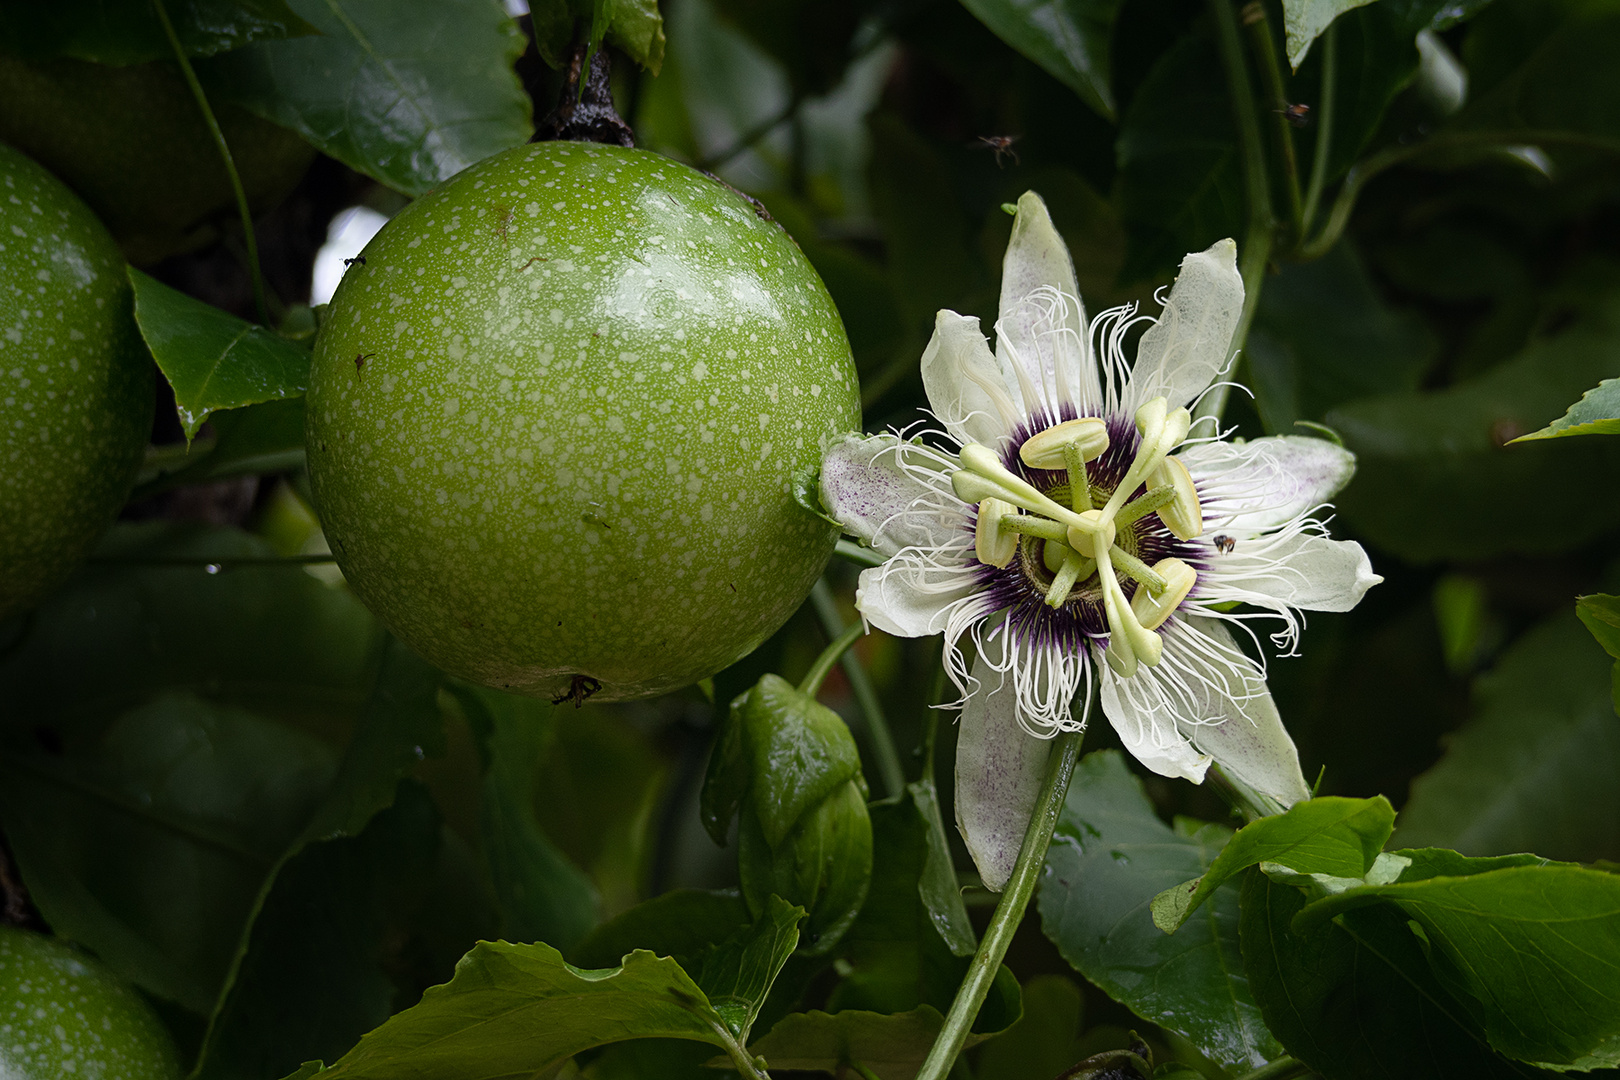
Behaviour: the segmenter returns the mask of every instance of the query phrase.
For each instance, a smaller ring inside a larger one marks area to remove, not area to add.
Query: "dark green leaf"
[[[923,779],[908,785],[907,790],[925,831],[925,850],[922,869],[918,879],[918,892],[930,922],[951,952],[960,958],[972,955],[978,943],[964,904],[942,819],[935,785],[930,771]]]
[[[511,67],[524,46],[522,36],[496,3],[477,0],[294,0],[291,5],[320,31],[320,36],[258,43],[210,61],[201,69],[211,90],[269,120],[295,130],[328,155],[406,194],[417,196],[476,161],[526,141],[531,133],[531,107]]]
[[[1345,12],[1372,2],[1372,0],[1282,0],[1286,45],[1286,54],[1292,67],[1297,70],[1314,40],[1340,15]]]
[[[750,761],[745,741],[744,726],[741,714],[751,690],[732,701],[721,721],[715,738],[700,797],[700,816],[705,829],[716,844],[724,846],[731,827],[750,785]]]
[[[1127,259],[1121,276],[1128,282],[1168,275],[1188,252],[1202,251],[1217,240],[1241,235],[1245,217],[1236,135],[1223,70],[1213,42],[1201,31],[1187,34],[1156,61],[1123,115],[1116,151],[1119,163],[1119,198],[1123,218],[1128,228]]]
[[[1363,1080],[1371,1075],[1387,1080],[1516,1080],[1547,1075],[1494,1054],[1468,1016],[1468,1010],[1433,977],[1419,941],[1393,906],[1349,912],[1340,920],[1321,924],[1307,936],[1296,935],[1289,927],[1306,900],[1298,889],[1271,881],[1259,871],[1250,871],[1242,886],[1242,962],[1266,1022],[1288,1050],[1326,1080]]]
[[[1075,91],[1087,104],[1109,119],[1114,118],[1115,100],[1111,83],[1111,43],[1121,0],[963,0],[964,5],[1000,38]]]
[[[731,1043],[722,1019],[689,976],[673,960],[642,951],[632,953],[621,968],[589,971],[572,967],[550,945],[482,942],[460,962],[450,983],[427,990],[420,1003],[396,1015],[364,1037],[356,1048],[317,1074],[335,1080],[442,1080],[446,1077],[542,1076],[578,1052],[625,1039],[674,1038],[705,1042],[726,1050]]]
[[[1199,878],[1156,895],[1152,902],[1153,923],[1167,933],[1174,933],[1215,890],[1248,867],[1263,863],[1277,863],[1301,874],[1358,879],[1368,872],[1393,829],[1395,813],[1388,801],[1381,796],[1368,799],[1325,797],[1300,802],[1283,814],[1260,819],[1239,829],[1206,872]]]
[[[1461,877],[1437,876],[1422,880],[1353,888],[1308,905],[1295,916],[1292,925],[1308,936],[1342,913],[1369,905],[1391,902],[1420,926],[1434,976],[1467,1005],[1495,1051],[1516,1059],[1584,1069],[1620,1065],[1620,876],[1568,864],[1514,866]]]
[[[721,1015],[729,1031],[739,1042],[746,1043],[751,1029],[782,967],[797,947],[799,938],[798,925],[805,916],[805,910],[772,895],[766,904],[764,913],[754,924],[743,928],[705,953],[697,981],[716,1012]]]
[[[1532,850],[1554,858],[1587,861],[1599,858],[1620,859],[1620,793],[1613,778],[1620,773],[1620,727],[1611,698],[1610,661],[1568,612],[1521,637],[1475,685],[1475,718],[1447,739],[1447,751],[1439,762],[1412,782],[1411,795],[1401,814],[1395,841],[1405,846],[1442,845],[1480,856]]]
[[[1587,628],[1611,657],[1620,660],[1620,596],[1594,594],[1577,598],[1576,612]]]
[[[751,1054],[764,1057],[773,1070],[837,1073],[849,1064],[861,1064],[886,1080],[912,1080],[943,1026],[943,1014],[926,1003],[908,1011],[887,1014],[850,1009],[829,1013],[817,1011],[789,1014],[773,1026],[768,1034],[748,1048]],[[995,1035],[1017,1019],[1020,1011],[1018,983],[1006,967],[1001,968],[976,1024],[963,1045],[971,1047]]]
[[[151,7],[151,0],[65,0],[49,3],[9,3],[0,8],[0,51],[33,60],[63,56],[112,65],[126,65],[173,58],[172,47]],[[257,40],[302,36],[317,32],[282,0],[163,0],[181,46],[189,56],[206,56],[241,47]]]
[[[977,1080],[1024,1080],[1057,1076],[1085,1055],[1085,1045],[1079,1037],[1083,1012],[1083,996],[1072,980],[1062,976],[1042,975],[1029,980],[1023,987],[1023,1015],[1010,1028],[987,1043],[981,1051],[974,1073]]]
[[[1185,1036],[1203,1053],[1231,1070],[1255,1068],[1277,1056],[1281,1050],[1261,1020],[1237,954],[1237,890],[1233,882],[1218,890],[1199,916],[1171,937],[1153,925],[1148,907],[1153,896],[1208,869],[1232,834],[1221,826],[1182,822],[1174,830],[1158,819],[1140,784],[1116,751],[1089,754],[1077,768],[1048,857],[1038,901],[1044,930],[1066,959],[1097,986],[1144,1018]]]
[[[580,941],[597,921],[598,897],[590,879],[559,852],[540,827],[534,808],[537,763],[545,745],[553,706],[548,703],[460,683],[451,689],[480,737],[485,764],[480,811],[481,845],[502,914],[502,936],[521,941],[546,941],[567,949]]]
[[[1572,405],[1562,417],[1542,429],[1512,440],[1517,442],[1593,434],[1620,434],[1620,379],[1606,379],[1593,389],[1583,394],[1581,400]]]
[[[1620,500],[1592,500],[1589,493],[1620,482],[1620,449],[1609,440],[1554,440],[1504,449],[1501,443],[1521,432],[1538,428],[1562,411],[1572,397],[1620,368],[1612,348],[1620,309],[1611,297],[1558,336],[1535,340],[1520,353],[1482,376],[1444,390],[1393,394],[1357,401],[1330,411],[1326,418],[1358,457],[1358,476],[1336,499],[1341,512],[1360,533],[1387,550],[1413,561],[1480,558],[1506,552],[1545,553],[1568,550],[1620,521]],[[1516,512],[1537,520],[1558,520],[1557,529],[1502,528],[1500,510],[1503,491],[1514,491]],[[1579,504],[1580,515],[1565,511]]]
[[[250,934],[228,1006],[215,1020],[196,1074],[200,1080],[278,1075],[313,1057],[336,1058],[353,1046],[362,1034],[388,1019],[398,990],[386,969],[400,960],[393,954],[401,921],[419,901],[439,846],[439,817],[424,789],[406,782],[394,806],[377,814],[358,836],[313,845],[287,863],[276,878]]]
[[[1296,420],[1320,420],[1331,408],[1368,395],[1415,390],[1436,349],[1433,335],[1417,315],[1392,308],[1378,294],[1350,243],[1340,243],[1328,256],[1311,263],[1285,265],[1280,272],[1267,278],[1244,351],[1251,371],[1256,404],[1268,433],[1297,433]]]
[[[311,358],[309,351],[272,333],[168,287],[131,266],[128,272],[134,291],[136,321],[157,364],[173,387],[181,426],[188,439],[194,436],[212,411],[301,396],[307,388]]]
[[[694,969],[701,964],[701,954],[710,946],[723,941],[748,925],[751,916],[738,891],[682,889],[669,892],[643,903],[598,926],[569,953],[572,962],[581,967],[609,967],[621,962],[625,955],[638,948],[674,958],[684,967]]]

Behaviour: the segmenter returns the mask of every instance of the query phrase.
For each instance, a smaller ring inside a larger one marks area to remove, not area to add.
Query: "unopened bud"
[[[1033,468],[1060,470],[1066,468],[1065,447],[1072,445],[1079,449],[1082,460],[1090,461],[1108,449],[1109,441],[1106,423],[1099,418],[1087,417],[1062,422],[1033,435],[1022,444],[1018,454],[1024,463]]]

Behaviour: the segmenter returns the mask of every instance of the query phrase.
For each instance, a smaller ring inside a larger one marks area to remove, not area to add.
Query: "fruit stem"
[[[885,796],[899,795],[905,788],[904,774],[886,716],[869,675],[855,652],[846,652],[842,658],[843,668],[866,724],[872,751]],[[811,598],[824,631],[829,638],[836,639],[847,632],[830,588],[823,577],[812,587]],[[859,620],[854,626],[863,626]]]
[[[1030,822],[1015,867],[954,1000],[941,1031],[915,1080],[945,1080],[957,1059],[1027,907],[1044,865],[1045,857],[1069,787],[1084,732],[1067,730],[1056,737],[1048,773]]]
[[[846,628],[831,640],[829,644],[817,658],[809,671],[799,685],[800,692],[813,697],[819,692],[822,684],[836,662],[864,632],[864,626],[857,623]]]
[[[610,61],[606,48],[600,48],[588,57],[589,41],[581,38],[571,48],[567,74],[556,107],[538,124],[532,141],[570,141],[593,142],[630,148],[634,146],[633,131],[618,114],[612,101],[610,79]]]
[[[231,184],[242,223],[256,309],[260,324],[270,327],[269,309],[249,203],[231,152],[203,89],[179,39],[162,0],[152,0],[153,8],[162,26],[176,60],[198,106],[222,159]]]

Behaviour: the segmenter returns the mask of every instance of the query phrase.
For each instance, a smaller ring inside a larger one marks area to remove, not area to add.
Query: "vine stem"
[[[261,324],[270,326],[269,310],[250,207],[234,159],[211,106],[180,41],[165,7],[164,0],[152,0],[152,6],[161,24],[177,62],[203,117],[222,159],[233,190],[243,229],[256,308]]]
[[[905,788],[904,771],[880,700],[869,674],[857,655],[851,651],[844,651],[840,660],[858,706],[866,722],[873,755],[885,795],[899,795]],[[831,589],[824,579],[819,579],[811,590],[811,600],[825,633],[835,642],[853,630],[864,630],[863,624],[858,621],[846,629]]]
[[[1258,0],[1249,0],[1242,10],[1242,19],[1248,34],[1250,48],[1258,68],[1272,121],[1273,140],[1277,147],[1283,174],[1283,190],[1287,203],[1291,233],[1296,243],[1304,236],[1304,220],[1298,169],[1291,125],[1285,113],[1289,103],[1278,55],[1278,48],[1264,5]]]
[[[815,696],[832,667],[864,632],[864,627],[857,622],[846,628],[834,637],[817,658],[799,686],[801,692],[811,696]]]
[[[1331,22],[1321,36],[1322,75],[1317,108],[1318,120],[1313,160],[1302,215],[1302,226],[1295,242],[1302,245],[1314,224],[1325,185],[1331,150],[1336,108],[1337,38],[1337,21]]]
[[[950,1009],[940,1033],[915,1080],[945,1080],[958,1057],[1031,898],[1067,794],[1084,732],[1069,730],[1056,737],[1048,773],[1011,876]]]
[[[1276,226],[1271,199],[1265,149],[1238,22],[1231,0],[1210,0],[1219,48],[1239,135],[1248,212],[1247,230],[1239,255],[1239,268],[1245,288],[1244,305],[1230,347],[1234,354],[1243,347],[1261,292],[1265,268],[1270,257]],[[1224,410],[1230,386],[1217,385],[1204,395],[1197,408],[1197,419],[1212,417],[1218,422]]]

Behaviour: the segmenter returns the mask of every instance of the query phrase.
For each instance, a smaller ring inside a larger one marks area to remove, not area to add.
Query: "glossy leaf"
[[[741,703],[739,716],[750,761],[749,802],[757,815],[767,843],[776,848],[802,817],[849,781],[860,775],[860,759],[853,737],[842,718],[776,675],[765,675]]]
[[[1519,442],[1593,434],[1620,434],[1620,379],[1605,379],[1568,409],[1564,416],[1541,429],[1512,441]]]
[[[764,914],[773,894],[805,908],[810,914],[802,930],[803,949],[810,955],[820,955],[834,946],[854,921],[866,897],[873,864],[872,831],[864,793],[855,779],[849,781],[802,817],[780,846],[771,847],[751,807],[744,808],[739,831],[738,865],[743,895],[756,919]]]
[[[637,63],[656,76],[661,68],[665,47],[663,21],[655,0],[618,0],[607,6],[608,23],[598,28],[593,17],[604,5],[586,0],[538,0],[529,7],[537,47],[543,60],[555,70],[567,67],[569,49],[572,44],[577,20],[584,20],[592,24],[592,47],[604,37]]]
[[[1372,0],[1284,0],[1283,5],[1286,55],[1292,67],[1297,70],[1314,40],[1340,15],[1345,12],[1372,2]]]
[[[1474,718],[1446,740],[1446,755],[1414,781],[1394,839],[1404,847],[1447,846],[1478,857],[1531,850],[1553,858],[1588,861],[1600,858],[1620,859],[1620,791],[1612,779],[1620,773],[1620,725],[1611,698],[1611,661],[1568,612],[1528,632],[1503,655],[1493,670],[1476,680]]]
[[[1232,834],[1224,827],[1181,821],[1173,828],[1159,820],[1140,783],[1128,770],[1118,751],[1088,754],[1077,768],[1048,857],[1038,902],[1044,931],[1067,960],[1088,979],[1136,1013],[1187,1038],[1203,1053],[1232,1071],[1253,1069],[1276,1057],[1281,1050],[1261,1019],[1237,953],[1237,890],[1233,882],[1218,890],[1196,918],[1171,937],[1154,927],[1148,906],[1155,894],[1207,871]]]
[[[1620,312],[1611,295],[1561,334],[1532,341],[1521,353],[1481,376],[1442,390],[1392,394],[1362,399],[1330,411],[1325,418],[1358,456],[1358,476],[1335,501],[1352,527],[1379,546],[1412,561],[1479,558],[1506,552],[1547,553],[1566,550],[1620,521],[1620,503],[1587,498],[1589,491],[1620,478],[1620,449],[1609,440],[1552,440],[1504,450],[1502,444],[1517,433],[1538,428],[1564,409],[1570,399],[1614,370],[1612,337]],[[1559,520],[1559,529],[1501,528],[1500,492],[1514,491],[1516,512],[1537,520]],[[1564,514],[1563,507],[1582,505],[1580,515]]]
[[[419,1004],[394,1015],[335,1063],[307,1075],[340,1080],[439,1080],[445,1076],[486,1077],[543,1075],[579,1052],[625,1039],[676,1038],[708,1043],[722,1049],[734,1046],[720,1017],[696,984],[673,960],[637,950],[620,967],[603,970],[579,969],[565,963],[559,953],[548,945],[482,942],[462,959],[451,982],[427,990]]]
[[[989,1041],[980,1052],[975,1071],[976,1080],[1027,1080],[1032,1077],[1055,1077],[1086,1055],[1086,1047],[1080,1036],[1084,1002],[1080,989],[1067,976],[1039,975],[1025,983],[1023,989],[1023,1013],[1019,1020],[999,1036]]]
[[[740,1042],[745,1043],[777,976],[798,945],[799,936],[798,925],[805,916],[805,910],[772,895],[760,918],[706,952],[697,980],[715,1011],[721,1015],[728,1030]]]
[[[1122,117],[1116,149],[1119,163],[1119,200],[1129,242],[1122,278],[1132,281],[1170,275],[1188,252],[1201,251],[1219,239],[1242,236],[1245,215],[1236,136],[1220,61],[1213,42],[1204,33],[1190,32],[1163,54],[1148,73]]]
[[[1419,941],[1402,913],[1390,906],[1348,912],[1340,920],[1319,924],[1308,935],[1298,935],[1290,926],[1306,900],[1299,890],[1252,870],[1244,878],[1242,894],[1242,962],[1266,1022],[1289,1052],[1326,1080],[1360,1080],[1371,1075],[1393,1080],[1519,1080],[1552,1075],[1495,1055],[1469,1016],[1468,1010],[1432,974]]]
[[[610,967],[620,962],[631,950],[643,949],[674,958],[685,968],[698,969],[704,951],[748,926],[751,917],[737,890],[713,890],[679,889],[652,898],[595,927],[569,954],[570,962],[582,967]]]
[[[478,160],[525,142],[531,134],[531,109],[511,67],[524,44],[514,22],[491,0],[291,0],[294,9],[320,31],[319,36],[259,43],[212,60],[201,69],[210,91],[301,134],[320,150],[356,170],[409,195],[418,195]]]
[[[1349,243],[1342,243],[1321,260],[1300,264],[1288,264],[1265,281],[1245,349],[1257,409],[1270,434],[1298,434],[1298,420],[1320,421],[1330,409],[1362,397],[1416,389],[1435,352],[1435,338],[1419,316],[1390,306],[1378,293],[1364,265]]]
[[[61,2],[8,4],[0,9],[0,52],[35,60],[65,56],[114,66],[173,59],[172,47],[152,9],[150,0],[65,0]],[[244,46],[256,40],[287,38],[316,33],[284,0],[163,0],[177,36],[188,57],[207,56]]]
[[[1114,119],[1115,98],[1111,82],[1111,44],[1121,0],[963,0],[964,5],[1000,38],[1075,91],[1089,105],[1106,118]]]
[[[1595,594],[1577,598],[1576,613],[1600,644],[1611,657],[1620,660],[1620,597],[1604,594]]]
[[[1587,1068],[1620,1065],[1620,876],[1568,864],[1511,866],[1466,876],[1435,876],[1421,881],[1362,886],[1311,903],[1294,916],[1292,925],[1306,935],[1339,915],[1373,904],[1392,903],[1420,927],[1434,976],[1468,1006],[1493,1049],[1517,1060]]]
[[[186,295],[131,267],[128,272],[134,290],[136,319],[149,350],[173,388],[181,426],[188,439],[193,437],[213,411],[302,396],[308,386],[310,352],[265,329]]]
[[[214,1020],[196,1075],[201,1080],[280,1075],[311,1058],[336,1058],[389,1015],[400,990],[388,969],[400,962],[396,951],[404,946],[401,923],[421,899],[440,847],[440,819],[424,789],[407,782],[393,806],[376,815],[359,835],[315,845],[289,861],[278,875],[250,932],[228,1005]]]
[[[1393,829],[1395,812],[1382,796],[1369,799],[1323,797],[1300,802],[1283,814],[1262,818],[1238,830],[1203,876],[1157,895],[1152,902],[1153,923],[1169,934],[1178,929],[1220,886],[1250,866],[1273,862],[1302,874],[1356,879],[1367,873]]]
[[[502,935],[518,941],[545,941],[565,950],[580,941],[597,921],[598,897],[589,878],[561,854],[542,830],[535,814],[536,768],[547,739],[547,731],[554,705],[463,683],[451,688],[479,737],[485,766],[480,803],[481,846],[502,915]]]

